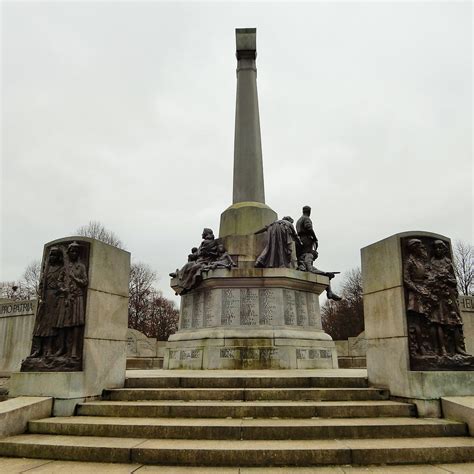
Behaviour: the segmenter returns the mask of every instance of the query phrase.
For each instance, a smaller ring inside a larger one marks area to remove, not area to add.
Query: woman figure
[[[73,242],[68,246],[67,253],[69,261],[65,266],[60,276],[60,290],[62,294],[62,300],[59,305],[59,311],[57,327],[60,331],[59,346],[56,356],[65,355],[72,358],[81,358],[83,330],[85,323],[85,289],[88,284],[87,272],[84,264],[79,261],[79,251],[80,247],[77,242]]]
[[[462,331],[462,321],[459,313],[457,283],[451,259],[447,256],[448,250],[446,243],[441,240],[436,240],[433,245],[434,252],[430,262],[431,268],[430,286],[432,293],[434,302],[430,314],[430,319],[433,325],[432,335],[437,344],[439,355],[445,356],[448,355],[447,344],[447,332],[450,328],[454,335],[454,352],[463,355],[468,355],[464,348],[464,343]]]
[[[39,291],[41,296],[37,313],[33,335],[33,350],[30,357],[52,356],[54,339],[57,334],[56,326],[58,315],[58,299],[59,281],[60,275],[63,269],[63,264],[62,251],[55,246],[50,248],[48,258],[44,269],[44,273],[39,285]]]

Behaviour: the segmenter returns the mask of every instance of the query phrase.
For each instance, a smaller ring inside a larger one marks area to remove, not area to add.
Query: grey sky
[[[459,240],[472,241],[472,8],[470,2],[422,3],[190,3],[124,2],[34,3],[2,3],[2,74],[1,281],[19,278],[28,262],[41,256],[43,243],[69,234],[92,219],[100,221],[123,239],[134,260],[148,262],[160,274],[159,286],[169,298],[168,273],[184,263],[191,247],[198,244],[203,226],[218,230],[220,213],[231,204],[234,114],[235,110],[235,27],[257,27],[257,67],[267,203],[280,215],[299,217],[302,205],[310,204],[320,245],[319,268],[344,271],[360,264],[359,248],[395,233],[408,230],[434,231]]]

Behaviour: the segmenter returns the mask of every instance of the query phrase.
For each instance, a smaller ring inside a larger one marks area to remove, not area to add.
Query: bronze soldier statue
[[[296,224],[296,231],[298,235],[300,244],[297,243],[296,250],[299,270],[327,276],[330,280],[333,279],[338,272],[324,272],[313,266],[314,260],[318,258],[318,240],[314,231],[312,221],[310,217],[311,213],[311,206],[304,206],[302,209],[302,215],[298,220]],[[329,284],[326,290],[327,298],[338,301],[342,298],[333,292],[330,283]]]

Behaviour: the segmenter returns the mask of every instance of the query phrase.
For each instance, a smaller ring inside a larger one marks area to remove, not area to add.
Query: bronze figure
[[[212,230],[208,228],[204,228],[202,235],[202,241],[199,248],[193,248],[191,253],[188,257],[188,261],[182,268],[170,273],[171,277],[177,279],[177,284],[173,286],[177,294],[185,294],[200,284],[202,280],[202,275],[210,270],[221,268],[225,268],[229,269],[233,266],[236,266],[232,259],[225,249],[221,241],[215,238]]]
[[[296,229],[299,239],[297,242],[296,250],[298,263],[298,270],[305,271],[326,276],[330,279],[333,279],[338,272],[324,272],[313,266],[314,260],[318,258],[318,240],[314,231],[312,221],[310,217],[311,213],[311,206],[304,206],[302,209],[302,215],[298,220],[296,224]],[[333,292],[330,283],[329,284],[326,290],[327,298],[337,301],[341,300],[342,298]]]
[[[46,250],[46,257],[44,262],[40,285],[41,296],[36,316],[31,355],[22,362],[21,371],[82,371],[82,354],[85,320],[85,309],[88,280],[88,269],[89,243],[85,242],[68,241],[57,244]]]
[[[458,296],[456,280],[451,258],[449,245],[442,240],[424,237],[406,239],[402,242],[403,256],[403,273],[409,334],[410,365],[412,370],[474,370],[474,357],[468,354],[465,349],[461,318],[458,303]]]
[[[291,268],[292,245],[292,241],[301,242],[293,226],[293,219],[286,215],[283,219],[275,221],[254,233],[259,234],[265,232],[267,233],[267,240],[265,248],[256,260],[255,267],[270,268]]]

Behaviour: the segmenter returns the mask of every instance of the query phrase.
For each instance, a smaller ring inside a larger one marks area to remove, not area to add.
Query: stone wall
[[[463,319],[463,326],[465,341],[466,349],[469,354],[474,354],[474,296],[466,296],[462,295],[459,299],[462,321]]]
[[[9,376],[11,372],[19,370],[21,361],[27,357],[30,352],[33,328],[37,304],[37,300],[23,300],[19,301],[5,300],[0,301],[0,376]]]
[[[139,331],[134,329],[128,328],[127,333],[127,358],[144,357],[157,357],[157,343],[156,339],[152,338],[148,338],[146,335]]]

